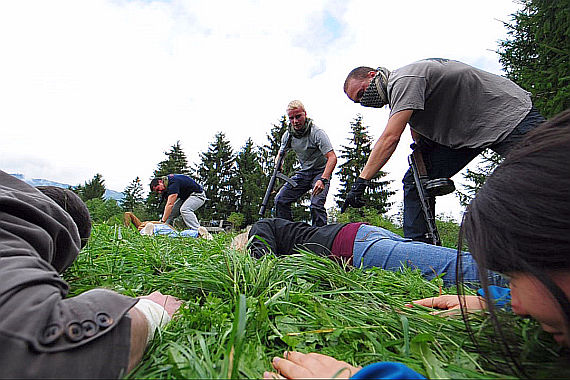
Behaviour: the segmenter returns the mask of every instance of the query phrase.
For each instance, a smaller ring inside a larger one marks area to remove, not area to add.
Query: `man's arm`
[[[333,149],[324,155],[327,159],[327,163],[321,177],[330,180],[333,171],[337,163],[337,157]],[[315,184],[313,190],[313,195],[316,195],[323,191],[325,187],[325,185],[322,181],[318,180]]]
[[[384,131],[375,144],[366,164],[359,176],[364,179],[369,180],[383,167],[390,158],[397,146],[400,138],[414,110],[405,110],[396,113],[391,116]]]
[[[172,211],[175,201],[177,200],[178,194],[172,194],[168,196],[164,211],[163,216],[161,220],[161,223],[166,223]]]

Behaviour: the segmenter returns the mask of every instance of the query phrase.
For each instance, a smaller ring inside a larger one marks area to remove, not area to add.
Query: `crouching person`
[[[156,292],[139,299],[124,296],[106,289],[95,289],[71,298],[65,298],[70,286],[58,275],[72,264],[89,237],[91,225],[86,205],[72,191],[52,187],[34,188],[0,170],[0,377],[24,378],[116,378],[125,375],[137,365],[156,329],[166,324],[182,304],[178,299]]]

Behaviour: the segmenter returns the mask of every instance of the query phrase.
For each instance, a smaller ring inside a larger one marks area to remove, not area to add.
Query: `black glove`
[[[369,183],[369,181],[360,177],[358,177],[351,187],[351,189],[347,195],[344,203],[341,209],[341,214],[345,211],[348,206],[359,208],[365,205],[365,203],[362,199],[365,190]]]

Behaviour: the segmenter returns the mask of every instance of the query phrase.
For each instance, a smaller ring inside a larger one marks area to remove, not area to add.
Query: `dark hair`
[[[150,188],[151,192],[155,190],[153,189],[158,185],[160,180],[162,179],[160,178],[155,178],[151,180],[150,184]]]
[[[365,79],[370,71],[376,71],[376,70],[370,67],[366,66],[361,66],[352,70],[348,75],[344,83],[344,87],[343,88],[344,92],[346,92],[348,86],[348,82],[351,80],[360,80]]]
[[[533,275],[547,288],[558,303],[570,329],[570,302],[564,293],[548,275],[548,271],[570,269],[570,170],[568,164],[570,160],[570,109],[546,122],[528,134],[519,146],[515,147],[487,180],[465,212],[461,228],[459,250],[463,236],[467,240],[471,253],[477,262],[484,289],[489,295],[488,282],[484,274],[487,269],[503,273],[520,272]],[[489,302],[491,316],[500,335],[504,338],[492,306]],[[505,343],[506,352],[511,356],[509,348]],[[515,362],[516,367],[524,373],[523,369]],[[467,314],[463,311],[464,317],[467,323]]]
[[[38,186],[37,189],[57,203],[57,204],[69,214],[77,227],[81,241],[81,249],[85,246],[90,236],[92,225],[89,212],[87,207],[80,197],[72,191],[68,189],[52,186]]]

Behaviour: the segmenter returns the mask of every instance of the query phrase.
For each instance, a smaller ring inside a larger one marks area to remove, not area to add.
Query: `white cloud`
[[[497,19],[505,20],[518,6],[510,0],[487,0],[476,3],[437,1],[380,2],[371,0],[275,1],[246,0],[234,1],[44,1],[13,0],[0,2],[0,47],[3,58],[0,64],[0,124],[2,129],[0,167],[32,177],[80,184],[98,173],[102,173],[109,188],[121,191],[138,175],[145,183],[170,146],[179,140],[191,161],[198,161],[198,153],[205,150],[217,131],[223,131],[236,149],[240,148],[249,136],[262,145],[272,124],[278,122],[289,100],[300,98],[319,126],[325,128],[337,149],[346,142],[349,123],[357,113],[361,113],[373,136],[378,138],[387,120],[387,111],[369,110],[350,103],[340,88],[348,71],[358,65],[383,65],[393,69],[418,59],[437,56],[457,59],[496,73],[501,71],[495,51],[498,40],[507,36],[504,27]],[[409,140],[406,135],[393,158],[386,167],[397,189],[406,166]],[[448,209],[458,209],[452,200]],[[401,194],[392,199],[399,204]]]

